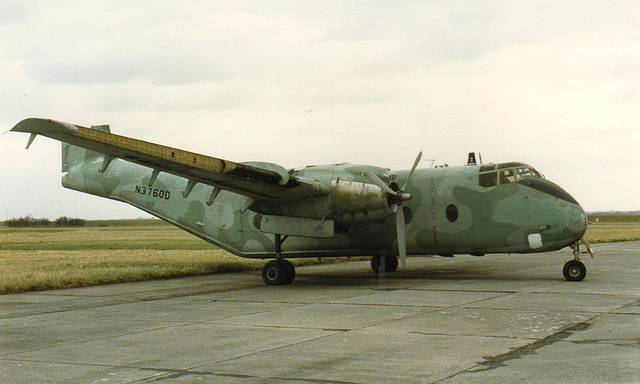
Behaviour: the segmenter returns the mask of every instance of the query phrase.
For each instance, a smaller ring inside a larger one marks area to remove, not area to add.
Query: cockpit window
[[[481,172],[491,171],[495,169],[496,168],[496,164],[489,164],[485,165],[482,165],[480,168],[480,172],[483,173]]]
[[[479,174],[479,185],[483,187],[489,187],[496,186],[497,184],[497,173],[495,172],[490,172],[486,173],[483,173]]]
[[[479,185],[483,187],[492,187],[501,184],[499,185],[514,183],[521,179],[529,177],[542,178],[542,175],[531,166],[521,163],[512,162],[508,163],[502,163],[497,165],[491,164],[481,166],[479,173]]]
[[[501,170],[499,171],[499,175],[500,185],[511,183],[514,183],[516,180],[513,169],[509,169],[507,170]]]
[[[517,169],[518,175],[518,179],[521,179],[527,177],[541,177],[541,176],[536,170],[531,167],[523,167]]]

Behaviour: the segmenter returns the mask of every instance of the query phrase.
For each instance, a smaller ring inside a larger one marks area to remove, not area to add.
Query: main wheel
[[[290,261],[286,260],[281,260],[282,265],[285,269],[285,278],[283,284],[287,285],[291,284],[294,280],[296,275],[295,267],[294,266]]]
[[[384,272],[395,272],[398,267],[398,258],[394,255],[384,255]],[[376,273],[380,273],[382,269],[383,255],[377,255],[372,257],[371,262],[371,266],[372,270]]]
[[[570,260],[564,265],[563,272],[565,278],[569,281],[581,281],[585,278],[586,274],[586,267],[581,261],[577,260]]]
[[[292,283],[295,277],[295,269],[292,263],[286,260],[279,261],[275,260],[266,262],[262,269],[262,277],[264,282],[268,285],[287,285]]]

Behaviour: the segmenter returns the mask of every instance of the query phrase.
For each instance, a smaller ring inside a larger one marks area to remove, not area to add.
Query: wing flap
[[[162,171],[186,178],[192,181],[210,185],[256,199],[276,202],[296,200],[314,196],[320,196],[328,193],[324,186],[312,180],[304,180],[289,176],[283,168],[273,164],[263,167],[233,162],[196,153],[76,125],[45,119],[32,118],[21,121],[10,131],[31,133],[29,145],[38,134],[94,151],[114,158],[118,158],[152,168],[155,172]],[[259,165],[263,163],[251,163]]]

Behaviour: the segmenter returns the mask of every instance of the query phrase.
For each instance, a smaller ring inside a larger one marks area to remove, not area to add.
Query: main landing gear
[[[398,258],[394,255],[387,255],[385,251],[380,254],[372,257],[371,262],[371,267],[374,273],[380,273],[381,271],[386,272],[395,272],[398,267]]]
[[[262,276],[265,283],[269,285],[289,285],[295,280],[295,268],[291,262],[287,260],[273,260],[266,262],[262,269]]]
[[[295,272],[295,268],[291,262],[282,258],[282,250],[281,245],[287,237],[282,238],[280,234],[276,234],[275,237],[276,259],[266,262],[262,269],[262,277],[264,282],[268,285],[289,285],[294,281],[296,273]]]
[[[564,265],[563,272],[565,278],[569,281],[582,281],[585,277],[587,272],[586,267],[580,260],[580,256],[581,254],[579,245],[579,241],[582,241],[585,245],[588,251],[582,253],[589,253],[593,259],[594,255],[593,251],[589,243],[582,238],[580,240],[571,245],[571,247],[573,250],[574,259],[569,261]]]

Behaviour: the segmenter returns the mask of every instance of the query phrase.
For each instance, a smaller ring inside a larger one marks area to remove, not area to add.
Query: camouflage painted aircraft
[[[287,258],[347,256],[372,256],[371,267],[375,273],[394,272],[398,266],[398,254],[404,267],[406,255],[441,255],[470,254],[478,257],[488,253],[531,253],[558,250],[571,245],[575,257],[564,265],[563,273],[567,280],[580,281],[586,276],[586,269],[580,258],[579,241],[583,242],[592,256],[591,248],[583,238],[587,225],[585,212],[572,196],[523,162],[478,165],[472,152],[466,166],[417,169],[421,153],[410,170],[393,172],[384,168],[346,163],[290,169],[266,162],[237,163],[113,134],[107,125],[85,127],[44,119],[31,118],[19,122],[11,131],[30,133],[27,150],[38,134],[62,141],[62,183],[64,187],[131,204],[240,257],[268,259],[262,270],[263,281],[270,285],[292,284],[296,271]]]

